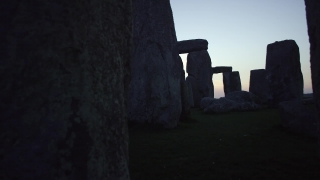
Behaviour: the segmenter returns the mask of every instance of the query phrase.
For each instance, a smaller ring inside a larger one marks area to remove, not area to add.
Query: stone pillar
[[[193,93],[192,89],[192,85],[190,81],[188,81],[188,77],[187,76],[186,82],[188,90],[188,95],[190,107],[194,107]]]
[[[181,97],[182,109],[180,119],[180,121],[185,121],[190,115],[190,107],[189,96],[188,87],[185,78],[185,71],[182,69],[180,85],[181,85]]]
[[[188,75],[192,80],[189,81],[192,85],[193,96],[194,102],[195,107],[200,107],[200,103],[202,98],[207,97],[214,97],[211,68],[211,59],[207,51],[203,49],[203,51],[192,52],[188,54],[187,59],[187,69]]]
[[[267,103],[268,93],[268,82],[266,78],[266,70],[264,69],[256,69],[250,71],[250,80],[249,91],[257,96],[261,99],[262,103]]]
[[[318,130],[319,138],[318,142],[319,146],[319,158],[320,156],[320,1],[316,0],[305,0],[306,10],[306,15],[307,21],[308,31],[310,46],[310,56],[312,81],[313,91],[313,95],[315,103],[316,108],[316,112],[318,123]]]
[[[269,85],[269,91],[268,104],[272,107],[276,107],[279,103],[283,101],[298,100],[302,100],[303,92],[303,78],[300,66],[300,61],[299,48],[294,40],[286,40],[278,42],[267,45],[266,69],[267,73],[267,78]]]
[[[172,128],[176,126],[179,120],[181,112],[181,98],[180,81],[181,69],[178,51],[176,44],[177,42],[172,12],[169,0],[133,0],[134,13],[133,40],[134,45],[133,56],[131,60],[131,79],[129,91],[128,108],[129,121],[137,123],[145,123],[160,126],[166,128]]]
[[[132,24],[131,1],[125,0],[120,2],[111,0],[63,1],[53,1],[18,0],[5,3],[1,3],[0,42],[0,100],[1,166],[0,178],[9,179],[129,179],[128,162],[128,139],[125,97],[127,85],[125,79],[129,77],[129,64],[132,38],[131,34]]]
[[[238,71],[234,71],[232,72],[224,72],[223,75],[224,91],[225,95],[226,95],[231,92],[237,91],[241,91],[242,89],[241,84],[240,75]]]

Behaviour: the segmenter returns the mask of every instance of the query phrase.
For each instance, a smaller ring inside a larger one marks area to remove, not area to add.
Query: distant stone
[[[315,111],[308,108],[300,101],[296,100],[292,100],[294,101],[286,101],[279,103],[278,109],[279,109],[280,116],[281,118],[282,126],[291,130],[295,132],[305,134],[310,136],[317,137],[317,123],[316,118]]]
[[[212,74],[222,73],[227,72],[232,72],[232,67],[230,66],[215,66],[217,67],[212,67]]]
[[[261,98],[262,103],[267,103],[268,95],[268,82],[266,78],[266,70],[264,69],[258,69],[254,70],[251,70],[250,73],[250,79],[249,92],[250,92]]]
[[[223,76],[224,92],[226,96],[229,92],[240,91],[242,90],[241,85],[240,75],[238,71],[234,71],[232,72],[225,72],[224,71]]]
[[[268,45],[267,48],[266,67],[267,75],[267,79],[269,86],[268,106],[272,107],[276,107],[279,103],[283,101],[296,100],[302,100],[303,92],[303,78],[301,70],[300,61],[299,48],[294,40],[283,40],[285,41],[276,42]]]
[[[180,54],[184,53],[188,53],[197,51],[206,50],[208,49],[208,41],[204,39],[191,39],[193,40],[188,40],[178,41],[177,46],[178,44],[178,49]]]
[[[190,107],[194,107],[193,93],[192,89],[192,85],[189,81],[188,82],[186,78],[186,82],[188,90],[188,95]]]
[[[195,107],[200,107],[200,103],[202,98],[205,97],[213,97],[213,87],[211,69],[211,59],[207,51],[203,49],[203,51],[192,52],[188,54],[187,59],[187,68],[188,76],[192,76],[193,78],[194,79],[189,82],[192,83],[192,87],[194,103]]]
[[[172,12],[169,0],[153,0],[151,4],[149,0],[133,0],[133,10],[134,14],[133,25],[133,47],[131,63],[131,79],[128,98],[128,114],[129,122],[157,125],[166,128],[171,128],[176,127],[181,115],[181,98],[180,79],[182,66],[176,46],[177,41],[176,37]]]
[[[204,112],[209,113],[223,113],[231,111],[241,111],[256,110],[261,108],[262,107],[258,104],[260,103],[260,99],[256,96],[249,92],[243,91],[235,91],[237,92],[233,92],[229,93],[226,97],[223,97],[218,99],[207,97],[203,98],[201,101],[201,108],[204,109]]]

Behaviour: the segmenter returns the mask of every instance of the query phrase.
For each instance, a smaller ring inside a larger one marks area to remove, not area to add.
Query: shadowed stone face
[[[206,50],[208,49],[208,41],[203,39],[191,39],[193,40],[189,40],[179,41],[177,44],[178,49],[180,54],[184,53],[188,53],[197,51]]]
[[[132,24],[131,4],[130,0],[116,1],[109,0],[57,1],[14,0],[1,3],[0,42],[0,100],[1,166],[0,179],[125,179],[129,179],[128,162],[128,138],[125,99],[126,90],[128,86],[125,80],[129,78],[129,64],[132,38],[131,34]]]
[[[172,13],[169,0],[133,0],[134,24],[133,38],[134,47],[131,62],[131,74],[132,78],[130,83],[128,105],[129,121],[139,123],[147,123],[161,126],[167,128],[172,128],[176,126],[179,120],[181,112],[181,99],[180,80],[182,65],[176,46],[177,41],[175,31]]]
[[[226,95],[231,92],[237,91],[241,91],[242,90],[241,85],[240,75],[238,71],[234,71],[232,72],[224,72],[223,75],[224,91],[225,95]]]
[[[300,66],[300,61],[299,48],[294,40],[286,40],[278,42],[267,45],[267,51],[266,64],[267,78],[269,85],[269,93],[268,102],[269,106],[277,106],[279,102],[283,101],[294,100],[294,99],[301,100],[303,95],[303,78]]]
[[[306,10],[307,23],[308,27],[308,31],[310,46],[310,55],[312,82],[313,90],[313,94],[316,107],[318,126],[318,133],[319,141],[318,139],[319,149],[319,158],[320,156],[320,1],[316,0],[305,0]]]
[[[257,69],[255,70],[251,70],[250,73],[250,79],[249,92],[250,92],[254,94],[260,98],[261,98],[262,102],[265,103],[267,102],[268,94],[268,82],[266,78],[266,70],[264,69]]]

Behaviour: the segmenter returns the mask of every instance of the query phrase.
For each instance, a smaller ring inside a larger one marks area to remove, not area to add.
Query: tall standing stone
[[[180,85],[181,87],[181,99],[182,109],[180,119],[180,121],[185,121],[190,115],[190,106],[189,97],[188,86],[185,79],[185,72],[182,68],[181,75]]]
[[[188,76],[186,79],[186,82],[188,90],[188,96],[190,107],[194,107],[193,93],[192,89],[192,85],[190,81],[188,81]]]
[[[229,92],[240,91],[242,90],[241,83],[240,75],[238,71],[234,71],[232,72],[225,72],[224,71],[223,76],[224,92],[226,96]]]
[[[14,0],[0,2],[0,32],[0,75],[1,79],[0,84],[1,169],[0,178],[7,179],[129,179],[128,162],[128,143],[127,120],[125,101],[126,78],[129,78],[129,68],[132,26],[131,1],[125,0],[120,2],[111,0],[57,1]]]
[[[192,85],[193,96],[194,102],[195,107],[200,107],[200,103],[202,98],[207,97],[214,97],[213,85],[212,80],[211,59],[208,52],[205,50],[201,50],[203,51],[198,51],[189,53],[187,57],[187,66],[188,78],[190,75],[190,81],[189,81]]]
[[[266,78],[266,70],[264,69],[256,69],[250,71],[250,78],[249,91],[257,96],[261,99],[262,103],[267,103],[268,93],[268,82]]]
[[[302,100],[303,92],[303,78],[301,70],[299,50],[298,46],[294,40],[286,40],[278,42],[268,44],[267,49],[266,64],[267,78],[269,85],[269,93],[268,102],[269,106],[273,107],[278,105],[282,101],[298,100]]]
[[[316,0],[305,0],[306,10],[306,15],[308,28],[308,32],[310,45],[310,55],[312,82],[313,89],[313,93],[316,109],[318,124],[318,132],[319,140],[318,138],[319,150],[319,158],[320,156],[320,1]]]
[[[131,79],[129,91],[128,108],[129,121],[139,123],[145,123],[159,125],[165,128],[172,128],[176,126],[179,120],[181,112],[181,102],[180,79],[181,71],[179,55],[176,45],[177,41],[176,37],[172,12],[169,0],[133,0],[134,25],[133,34],[133,38],[134,48],[132,53],[131,66]]]

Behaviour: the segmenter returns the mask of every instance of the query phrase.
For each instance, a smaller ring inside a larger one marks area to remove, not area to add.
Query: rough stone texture
[[[268,82],[266,76],[266,70],[264,69],[258,69],[254,70],[251,70],[250,73],[250,79],[249,92],[253,93],[254,94],[260,98],[261,98],[263,104],[267,103],[268,95]]]
[[[203,49],[203,51],[192,52],[188,54],[187,59],[187,66],[188,78],[189,76],[193,78],[190,82],[192,85],[194,104],[195,107],[200,107],[200,103],[202,98],[205,97],[214,97],[212,78],[211,69],[211,59],[207,51]]]
[[[179,57],[181,61],[181,75],[180,79],[181,97],[181,103],[182,109],[180,119],[180,121],[185,121],[190,115],[190,107],[189,98],[188,87],[185,78],[185,70],[184,72],[183,67],[182,60],[179,55]]]
[[[233,92],[229,93],[226,97],[223,97],[218,99],[207,97],[203,98],[201,101],[201,108],[205,110],[203,111],[206,113],[223,113],[231,111],[239,111],[256,110],[261,108],[262,107],[258,104],[260,103],[260,99],[252,93],[244,91],[235,91],[237,92]]]
[[[172,128],[176,126],[179,120],[181,112],[181,100],[180,79],[181,71],[179,55],[176,46],[177,41],[175,31],[172,13],[169,0],[156,0],[152,1],[146,0],[133,0],[134,23],[133,36],[134,49],[133,50],[133,56],[131,60],[131,79],[129,91],[128,108],[129,121],[137,123],[146,123],[161,126],[165,128]]]
[[[299,48],[294,40],[283,40],[285,41],[276,42],[268,45],[267,48],[266,66],[267,76],[269,87],[268,105],[271,107],[275,107],[280,103],[278,102],[293,100],[302,100],[303,92],[303,78],[300,66],[300,61]]]
[[[225,95],[226,95],[231,92],[237,91],[241,91],[242,90],[241,85],[240,75],[238,71],[234,71],[232,72],[224,72],[223,75],[224,91]]]
[[[286,101],[279,103],[279,113],[281,118],[282,126],[291,130],[295,132],[305,134],[313,137],[317,137],[317,124],[315,112],[309,108],[308,108],[304,105],[303,105],[302,101],[294,100],[292,101]]]
[[[194,39],[190,40],[178,41],[177,45],[178,47],[179,54],[186,53],[194,52],[196,51],[207,50],[208,48],[208,41],[204,39]]]
[[[212,74],[222,73],[227,72],[232,72],[232,67],[230,66],[215,66],[217,67],[212,67]]]
[[[186,82],[188,90],[188,95],[190,107],[194,107],[193,93],[192,88],[192,83],[191,85],[190,81],[187,80],[188,78],[186,80]]]
[[[310,51],[311,73],[312,79],[313,93],[315,104],[317,114],[318,126],[318,133],[319,141],[318,139],[319,149],[319,158],[320,156],[320,1],[316,0],[305,0],[306,10],[306,15],[307,21],[308,31],[310,46]]]
[[[129,179],[128,162],[128,143],[127,120],[125,101],[125,90],[129,86],[125,83],[130,71],[129,66],[132,36],[132,26],[131,1],[125,0],[120,2],[107,0],[62,1],[13,0],[0,2],[0,58],[0,100],[1,166],[0,179],[125,179]]]

